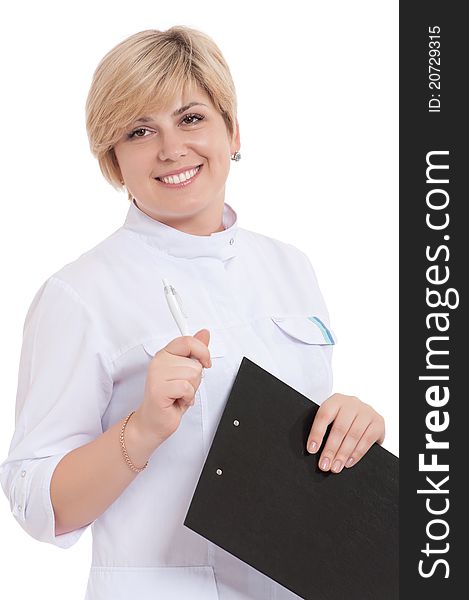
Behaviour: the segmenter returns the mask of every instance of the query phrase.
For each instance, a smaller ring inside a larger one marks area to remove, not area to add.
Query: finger
[[[202,374],[203,368],[199,361],[191,360],[193,359],[183,358],[184,363],[178,364],[165,365],[164,378],[166,381],[183,380],[189,380],[195,388],[196,383],[200,381]]]
[[[179,367],[186,368],[192,366],[197,369],[197,372],[201,371],[201,377],[203,377],[203,366],[197,358],[181,356],[169,353],[164,347],[160,352],[166,352],[167,356],[171,357],[171,367]],[[172,379],[181,379],[186,377],[181,374],[181,376],[176,375]]]
[[[378,421],[372,421],[364,432],[350,456],[348,460],[344,465],[349,468],[358,462],[366,453],[375,442],[377,442],[382,430]]]
[[[210,353],[209,343],[210,341],[210,334],[209,330],[205,329],[202,329],[194,334],[195,338],[200,340],[201,341],[209,348],[209,355]],[[204,372],[202,371],[201,377],[203,378],[204,376]],[[211,357],[210,358],[210,367],[212,366]],[[194,360],[198,360],[196,359],[191,359]]]
[[[350,427],[335,455],[331,460],[331,471],[335,473],[339,473],[347,463],[356,447],[370,423],[370,419],[369,416],[363,415],[357,415]]]
[[[174,379],[187,379],[198,375],[202,372],[203,368],[199,361],[191,358],[181,357],[178,358],[173,356],[173,360],[170,362],[165,364],[160,367],[163,371],[167,380]]]
[[[196,338],[203,342],[207,347],[209,346],[210,338],[210,331],[207,329],[202,329],[195,333],[194,336]]]
[[[204,367],[209,368],[211,365],[210,353],[208,347],[199,339],[192,336],[180,336],[170,341],[164,348],[165,351],[177,356],[189,357],[197,359]]]
[[[319,466],[321,470],[328,471],[332,466],[334,457],[348,432],[357,414],[343,408],[339,411],[327,439],[319,461]]]
[[[322,444],[323,438],[328,426],[336,417],[339,410],[339,406],[332,403],[324,403],[319,408],[314,419],[308,439],[307,444],[307,448],[310,453],[316,453]]]
[[[185,380],[175,380],[173,381],[167,381],[165,388],[166,396],[173,401],[173,405],[176,401],[181,408],[185,409],[194,404],[195,390],[189,381]]]

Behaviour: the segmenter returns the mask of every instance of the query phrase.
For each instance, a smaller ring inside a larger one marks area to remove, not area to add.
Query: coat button
[[[233,245],[235,241],[234,238],[231,238],[229,242],[231,246],[232,245]]]
[[[24,470],[22,471],[21,472],[21,477],[22,477],[24,478],[26,474],[26,471]]]

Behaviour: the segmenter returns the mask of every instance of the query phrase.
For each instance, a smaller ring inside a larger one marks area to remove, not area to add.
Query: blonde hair
[[[223,117],[231,137],[235,135],[237,106],[236,92],[229,68],[220,50],[211,38],[200,31],[183,26],[175,26],[165,31],[147,30],[131,35],[108,52],[102,59],[95,70],[86,103],[86,126],[91,152],[98,160],[101,171],[108,182],[117,189],[123,189],[122,177],[113,147],[129,125],[146,111],[165,108],[176,94],[197,85],[207,93],[215,107]]]

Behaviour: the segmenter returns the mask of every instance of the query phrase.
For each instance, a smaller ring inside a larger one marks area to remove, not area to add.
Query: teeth
[[[175,175],[160,178],[163,182],[171,184],[177,184],[188,180],[194,176],[198,171],[200,167]]]

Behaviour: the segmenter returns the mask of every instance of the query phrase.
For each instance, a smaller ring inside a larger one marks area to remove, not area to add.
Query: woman
[[[96,69],[87,101],[87,127],[91,148],[106,179],[117,188],[126,187],[131,204],[124,225],[98,245],[51,276],[38,290],[26,318],[18,384],[16,428],[7,460],[2,464],[1,479],[15,518],[32,537],[65,548],[72,546],[91,523],[93,535],[93,560],[87,590],[87,599],[149,598],[210,600],[285,599],[297,596],[182,525],[202,467],[240,363],[244,355],[321,405],[306,443],[309,451],[317,453],[329,424],[334,423],[320,457],[321,469],[335,473],[354,465],[384,433],[383,418],[355,397],[331,393],[331,352],[334,341],[326,309],[308,258],[295,247],[238,227],[236,212],[225,202],[225,184],[232,160],[240,160],[240,136],[236,113],[236,95],[230,72],[217,46],[204,34],[182,26],[163,32],[148,30],[130,36],[107,54]],[[162,278],[177,288],[194,335],[180,335],[166,302]]]

